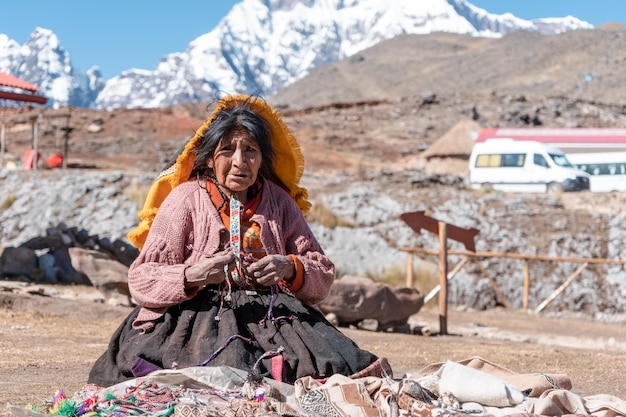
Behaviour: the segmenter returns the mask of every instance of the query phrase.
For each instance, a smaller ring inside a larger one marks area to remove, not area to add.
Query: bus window
[[[576,167],[577,168],[585,172],[590,173],[590,168],[585,164],[577,164]]]
[[[598,164],[599,170],[599,175],[610,175],[609,164],[605,163],[601,164]]]
[[[475,166],[483,168],[486,167],[501,167],[501,154],[481,154],[477,156]]]
[[[525,154],[503,154],[502,157],[502,167],[520,167],[524,166],[525,158]]]
[[[541,154],[535,154],[537,153],[533,154],[533,163],[536,165],[541,166],[547,168],[549,168],[549,165],[545,159]]]
[[[565,155],[562,155],[550,153],[549,155],[551,159],[555,162],[556,165],[564,167],[573,167],[573,164],[569,161]]]

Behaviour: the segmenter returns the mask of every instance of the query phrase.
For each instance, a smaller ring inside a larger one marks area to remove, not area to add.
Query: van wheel
[[[556,196],[560,195],[563,191],[563,188],[561,184],[557,183],[549,183],[547,186],[547,193],[551,195]]]

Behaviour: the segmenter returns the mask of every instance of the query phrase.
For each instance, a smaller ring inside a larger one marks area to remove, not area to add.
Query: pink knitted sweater
[[[220,234],[228,233],[203,184],[194,180],[182,184],[173,189],[161,205],[152,225],[141,252],[129,269],[128,282],[132,297],[142,307],[133,326],[148,331],[154,326],[154,321],[160,318],[169,307],[179,304],[194,297],[198,291],[186,291],[184,285],[184,268],[195,263],[202,257],[219,251]],[[304,284],[294,295],[303,302],[312,305],[319,303],[328,296],[334,277],[334,265],[324,253],[295,202],[285,191],[270,181],[265,180],[261,198],[257,211],[250,220],[259,224],[261,228],[260,237],[267,254],[296,254],[304,267]]]

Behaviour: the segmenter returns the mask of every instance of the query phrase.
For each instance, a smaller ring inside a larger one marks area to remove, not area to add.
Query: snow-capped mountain
[[[69,53],[62,47],[56,35],[50,30],[37,27],[31,34],[24,45],[20,46],[16,41],[9,39],[5,34],[0,34],[0,71],[16,76],[41,88],[40,93],[48,97],[50,105],[61,104],[67,104],[78,107],[93,107],[98,94],[104,87],[105,81],[96,67],[84,72],[72,66]]]
[[[592,29],[592,25],[573,17],[524,20],[507,13],[500,15],[492,14],[464,0],[244,0],[234,6],[213,30],[191,41],[186,50],[164,56],[152,71],[130,69],[107,81],[103,80],[97,67],[83,73],[71,65],[70,55],[61,46],[56,36],[50,30],[37,28],[23,46],[0,33],[0,69],[39,86],[52,103],[82,107],[112,108],[159,107],[194,101],[205,101],[214,97],[216,92],[237,93],[258,93],[267,97],[305,76],[318,67],[344,58],[400,34],[425,34],[437,31],[460,33],[472,36],[499,37],[516,30],[525,30],[551,34],[577,29]]]

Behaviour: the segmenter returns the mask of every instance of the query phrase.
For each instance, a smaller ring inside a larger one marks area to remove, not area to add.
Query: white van
[[[521,141],[505,138],[497,138],[475,143],[472,150],[469,161],[469,182],[471,187],[475,189],[481,188],[515,192],[556,193],[563,191],[573,191],[590,190],[589,174],[574,167],[561,150],[535,141]]]
[[[568,160],[578,168],[590,174],[590,192],[613,192],[626,190],[626,152],[586,152],[584,153],[575,153],[567,154]]]

